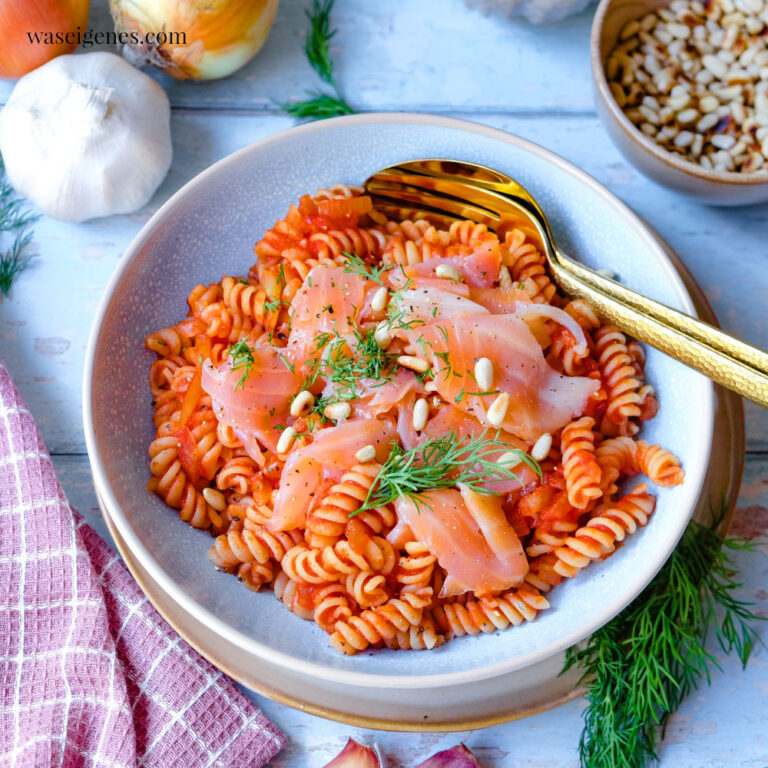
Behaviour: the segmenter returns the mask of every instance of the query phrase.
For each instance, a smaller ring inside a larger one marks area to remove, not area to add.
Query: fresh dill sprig
[[[329,43],[337,31],[330,28],[330,14],[335,0],[313,0],[312,9],[304,11],[310,23],[310,28],[305,45],[305,51],[308,61],[322,79],[335,89],[336,85],[333,73],[333,62],[330,56]]]
[[[716,531],[722,515],[709,527],[692,520],[673,554],[652,582],[628,608],[589,638],[585,645],[567,650],[565,670],[578,664],[584,671],[582,680],[587,686],[587,702],[580,744],[581,768],[643,768],[657,757],[657,743],[669,718],[704,678],[709,684],[711,668],[721,668],[717,660],[706,648],[706,640],[712,631],[724,653],[735,652],[745,666],[755,641],[759,639],[752,623],[759,619],[736,594],[740,587],[729,552],[754,550],[751,541],[724,537]]]
[[[509,466],[497,462],[492,456],[501,450],[508,451],[510,446],[499,438],[500,432],[491,437],[485,431],[476,437],[458,438],[453,431],[439,438],[430,438],[420,445],[405,451],[397,442],[393,444],[392,451],[376,477],[362,505],[352,516],[364,511],[384,506],[401,497],[408,497],[418,509],[428,505],[423,496],[424,491],[455,487],[459,483],[482,495],[498,495],[492,490],[485,487],[482,483],[519,479]],[[538,462],[521,450],[511,450],[541,478],[542,472]]]
[[[33,214],[26,209],[24,201],[18,196],[6,177],[4,163],[0,157],[0,233],[10,233],[15,236],[8,250],[0,250],[0,291],[7,296],[14,278],[29,266],[32,256],[26,253],[27,246],[32,242],[33,234],[28,228],[40,217]]]
[[[315,339],[314,356],[305,361],[310,370],[302,388],[309,389],[316,381],[318,376],[322,376],[334,385],[333,393],[317,399],[311,411],[324,416],[323,412],[328,405],[338,402],[352,400],[358,397],[357,384],[362,378],[377,382],[373,386],[383,386],[397,374],[397,355],[380,348],[376,342],[373,329],[363,331],[354,323],[352,329],[352,339],[328,333],[319,334]]]
[[[358,328],[354,328],[353,332],[356,342],[356,357],[353,367],[354,378],[365,378],[377,381],[390,381],[397,372],[396,363],[398,356],[379,347],[375,340],[375,329],[369,329],[363,333]]]
[[[310,25],[305,46],[305,53],[310,64],[324,82],[332,87],[335,95],[318,92],[308,92],[309,99],[282,104],[281,108],[293,117],[318,120],[343,115],[354,114],[355,110],[342,97],[334,76],[334,65],[330,54],[329,43],[337,31],[330,26],[330,16],[335,0],[314,0],[311,8],[305,11]]]
[[[344,266],[344,272],[348,274],[355,274],[360,276],[367,280],[371,280],[381,285],[385,285],[381,275],[392,269],[395,265],[384,264],[377,266],[372,266],[365,263],[361,257],[356,254],[341,250],[341,254],[346,258],[346,262]]]
[[[404,320],[406,315],[406,311],[402,305],[403,299],[403,292],[410,289],[413,282],[411,278],[406,276],[403,269],[403,275],[406,281],[391,295],[387,310],[387,315],[385,320],[386,326],[389,330],[411,330],[416,327],[426,324],[425,320],[415,318],[408,321]]]
[[[279,353],[278,356],[287,368],[291,373],[295,373],[295,365],[291,363],[288,359],[283,353]]]
[[[18,231],[10,248],[6,251],[0,253],[0,290],[6,297],[10,290],[10,288],[15,277],[28,267],[32,257],[30,254],[25,253],[25,249],[32,242],[33,232],[28,232]]]
[[[40,217],[26,210],[24,201],[18,197],[15,191],[6,178],[4,166],[0,158],[0,173],[3,177],[0,181],[0,231],[5,232],[24,229]]]
[[[243,338],[235,344],[228,346],[227,351],[231,361],[231,370],[234,371],[242,370],[241,376],[235,386],[235,392],[239,388],[243,388],[251,372],[255,362],[252,350]]]
[[[390,300],[387,311],[387,315],[384,321],[385,327],[389,330],[412,330],[417,327],[426,324],[426,321],[416,318],[407,321],[405,320],[406,312],[399,303],[399,293],[395,292]]]
[[[281,108],[291,116],[300,119],[320,120],[344,115],[355,114],[355,110],[339,97],[313,92],[308,92],[309,99],[282,104]]]

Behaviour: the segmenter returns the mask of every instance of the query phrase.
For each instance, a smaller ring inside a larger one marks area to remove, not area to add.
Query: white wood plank
[[[174,115],[173,125],[176,153],[170,174],[149,206],[134,215],[109,218],[82,225],[61,224],[45,218],[36,225],[35,248],[39,254],[31,269],[16,280],[10,299],[0,299],[0,354],[33,410],[51,450],[59,453],[84,451],[80,399],[83,359],[91,322],[98,300],[124,249],[153,212],[186,181],[213,162],[255,140],[290,126],[293,122],[287,117],[182,112]],[[682,256],[704,288],[726,330],[768,349],[768,328],[762,308],[768,303],[765,272],[768,243],[764,236],[767,205],[741,209],[721,209],[706,207],[660,188],[631,168],[613,147],[596,117],[527,117],[481,114],[475,119],[514,132],[561,153],[601,181],[649,221]],[[768,448],[768,411],[748,407],[748,445],[755,450]]]
[[[534,717],[473,732],[450,734],[397,734],[354,728],[308,715],[246,692],[289,735],[291,745],[270,764],[274,768],[319,768],[332,758],[351,735],[362,743],[378,742],[390,761],[390,768],[411,767],[436,751],[463,741],[474,751],[485,768],[500,768],[512,765],[539,768],[577,765],[577,747],[581,726],[582,700]],[[768,687],[768,652],[758,645],[745,672],[734,658],[725,657],[713,641],[709,646],[724,670],[713,674],[711,687],[706,685],[688,699],[668,726],[668,736],[661,753],[661,768],[714,768],[725,765],[757,768],[768,763],[765,698]],[[754,603],[759,615],[768,616],[768,501],[768,455],[753,455],[747,458],[742,493],[734,520],[734,535],[762,535],[758,554],[737,554],[735,560],[745,584],[739,596]],[[97,510],[86,456],[58,456],[53,458],[59,477],[72,504],[106,537],[105,527]],[[763,642],[768,641],[768,622],[759,626]]]
[[[502,111],[583,111],[592,109],[588,48],[590,11],[556,25],[540,27],[498,16],[485,16],[468,8],[459,0],[389,0],[385,3],[337,0],[332,19],[338,31],[332,46],[340,86],[351,104],[361,110],[459,111],[470,112],[479,107]],[[234,77],[215,83],[178,82],[161,74],[156,77],[167,88],[173,105],[184,108],[275,110],[276,104],[305,97],[305,91],[322,85],[306,61],[303,50],[307,24],[304,12],[310,0],[282,0],[271,35],[261,53]],[[112,30],[106,0],[93,1],[90,28],[103,31]],[[0,82],[0,103],[4,103],[13,84]]]

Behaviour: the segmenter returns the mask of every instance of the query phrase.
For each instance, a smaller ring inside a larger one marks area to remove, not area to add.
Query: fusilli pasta
[[[432,649],[455,637],[492,632],[531,621],[550,604],[543,595],[593,562],[609,556],[626,537],[647,523],[656,505],[644,483],[621,496],[623,479],[643,473],[659,487],[681,484],[685,474],[669,450],[634,438],[642,423],[655,415],[659,404],[646,376],[644,348],[598,318],[588,303],[559,296],[534,232],[508,226],[497,233],[473,221],[457,221],[445,230],[424,218],[394,222],[375,209],[359,187],[335,185],[303,198],[255,244],[256,261],[243,277],[224,275],[220,281],[191,288],[186,318],[146,336],[145,347],[157,356],[148,368],[156,434],[149,447],[150,489],[178,512],[182,520],[215,536],[209,554],[214,565],[257,591],[268,584],[287,609],[325,630],[333,647],[349,655],[373,646],[415,650]],[[457,485],[458,469],[416,488],[409,473],[430,460],[418,447],[450,444],[461,461],[460,441],[492,434],[497,448],[483,470],[512,460],[515,471],[497,484],[478,475],[473,486]],[[557,393],[521,421],[516,418],[540,393],[531,390],[512,405],[506,383],[505,337],[480,337],[484,318],[519,335],[517,355],[552,383],[565,376],[582,394],[544,424],[542,414],[558,408]],[[382,501],[383,477],[399,467],[398,492]],[[442,522],[438,497],[450,514]],[[461,556],[476,564],[462,571]],[[409,517],[407,501],[413,501],[416,517]]]

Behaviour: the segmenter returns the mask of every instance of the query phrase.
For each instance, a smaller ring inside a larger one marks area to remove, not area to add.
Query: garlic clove
[[[15,189],[49,216],[63,221],[80,222],[97,217],[133,212],[148,203],[170,167],[172,152],[170,132],[170,106],[166,94],[156,82],[113,53],[96,52],[88,54],[60,56],[20,79],[0,116],[0,146],[8,178]]]

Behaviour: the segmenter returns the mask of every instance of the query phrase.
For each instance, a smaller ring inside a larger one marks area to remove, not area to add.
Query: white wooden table
[[[333,19],[339,30],[333,48],[340,85],[351,104],[359,110],[420,111],[459,116],[508,130],[552,149],[591,173],[650,222],[686,262],[706,292],[726,330],[768,349],[768,206],[737,209],[709,209],[663,190],[634,171],[614,149],[594,112],[590,82],[588,47],[589,12],[556,26],[539,28],[520,22],[482,16],[455,0],[389,0],[385,3],[338,0]],[[177,189],[205,167],[249,143],[294,124],[275,107],[319,83],[302,56],[307,0],[283,0],[273,32],[260,56],[230,80],[210,84],[178,83],[159,75],[172,100],[175,155],[171,171],[150,205],[137,213],[74,226],[43,219],[36,226],[34,265],[15,282],[10,299],[0,299],[0,354],[37,419],[71,502],[106,536],[94,496],[82,432],[81,393],[84,352],[95,307],[123,251],[152,213]],[[366,731],[318,719],[254,695],[253,698],[292,739],[273,766],[323,766],[351,734],[363,742],[379,741],[395,767],[413,765],[435,751],[464,739],[486,766],[576,766],[582,701],[518,722],[463,734],[400,734]],[[723,659],[723,673],[715,672],[711,686],[692,695],[671,722],[662,753],[663,766],[768,766],[768,652],[758,647],[746,672],[732,659]],[[736,525],[743,532],[762,534],[761,554],[742,557],[745,598],[756,601],[758,612],[768,616],[768,412],[747,406],[748,457]],[[109,29],[105,0],[94,0],[90,27]],[[0,82],[0,104],[5,102],[13,84]]]

